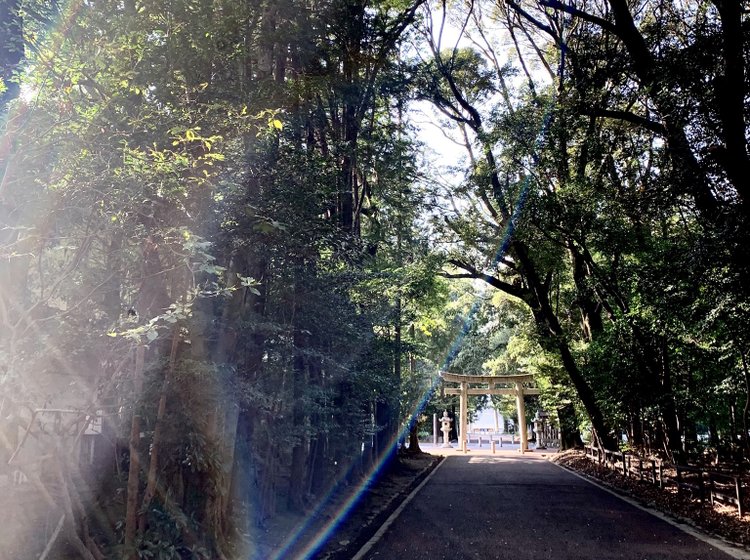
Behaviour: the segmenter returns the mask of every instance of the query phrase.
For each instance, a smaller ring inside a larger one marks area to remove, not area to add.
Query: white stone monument
[[[451,428],[451,424],[452,420],[448,416],[447,410],[445,410],[441,419],[442,428],[440,429],[443,433],[443,443],[442,448],[452,448],[449,436]]]

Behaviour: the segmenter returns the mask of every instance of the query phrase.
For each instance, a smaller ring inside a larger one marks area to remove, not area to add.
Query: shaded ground
[[[743,518],[738,517],[737,508],[715,503],[712,507],[709,503],[702,505],[699,499],[693,498],[686,493],[678,495],[675,488],[667,488],[661,489],[657,486],[631,478],[624,478],[621,474],[599,465],[587,458],[582,451],[572,450],[556,455],[552,460],[561,465],[596,479],[605,485],[616,490],[627,493],[641,503],[659,510],[681,521],[689,522],[706,532],[746,547],[750,546],[750,515],[745,514]]]
[[[350,559],[356,552],[375,532],[402,501],[443,458],[422,453],[417,455],[401,454],[398,464],[364,491],[360,500],[333,533],[329,540],[312,558],[334,560]],[[262,559],[273,558],[291,535],[295,534],[314,512],[280,515],[271,522],[266,530],[255,535],[255,548],[253,558]],[[335,521],[337,513],[345,502],[359,488],[351,487],[342,492],[324,511],[319,512],[290,549],[281,557],[285,559],[307,558],[303,553],[307,545]]]
[[[647,559],[655,560],[730,560],[730,556],[640,509],[635,507],[551,464],[539,454],[504,453],[495,455],[451,455],[386,532],[382,539],[363,557],[369,560],[394,559],[423,560],[485,558],[523,560]]]

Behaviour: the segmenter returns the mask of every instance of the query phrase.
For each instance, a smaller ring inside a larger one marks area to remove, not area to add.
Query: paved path
[[[389,528],[382,538],[363,558],[370,560],[462,560],[466,559],[555,560],[617,559],[640,560],[730,560],[730,556],[548,462],[539,456],[508,453],[503,455],[450,456]]]

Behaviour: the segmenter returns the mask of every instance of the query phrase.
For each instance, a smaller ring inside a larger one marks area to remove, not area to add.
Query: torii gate
[[[459,434],[460,448],[463,452],[467,452],[467,421],[468,395],[515,395],[517,408],[520,437],[520,449],[522,453],[528,450],[528,435],[526,429],[524,395],[539,395],[539,388],[526,386],[532,384],[534,375],[530,374],[503,376],[473,375],[465,375],[446,372],[441,372],[440,376],[444,382],[459,383],[459,388],[445,388],[444,393],[450,395],[460,395],[460,430]]]

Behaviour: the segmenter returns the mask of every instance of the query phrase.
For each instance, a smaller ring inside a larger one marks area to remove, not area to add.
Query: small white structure
[[[505,433],[505,417],[493,407],[488,407],[478,412],[474,421],[469,424],[469,432],[475,432],[501,434]]]

